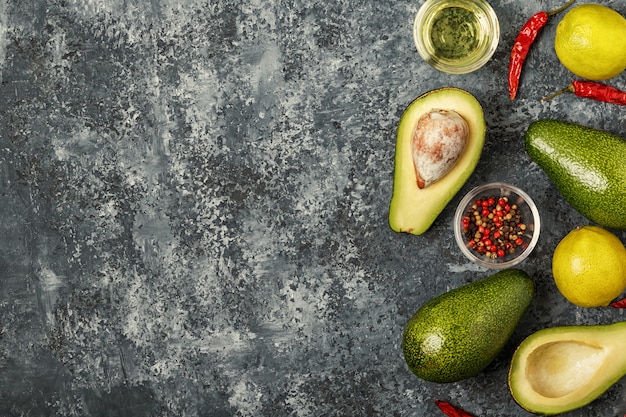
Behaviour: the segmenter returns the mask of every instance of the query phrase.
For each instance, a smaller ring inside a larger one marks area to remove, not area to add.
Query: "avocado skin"
[[[529,157],[541,167],[567,202],[582,215],[601,226],[616,229],[626,229],[626,141],[620,137],[607,132],[567,122],[554,120],[540,120],[531,123],[525,135],[525,146]]]
[[[530,278],[523,270],[510,269],[498,272],[490,276],[447,292],[429,301],[414,314],[407,324],[403,334],[402,347],[405,359],[410,370],[419,377],[425,380],[438,383],[450,383],[471,377],[484,369],[497,355],[509,339],[532,300],[534,293],[534,285]]]

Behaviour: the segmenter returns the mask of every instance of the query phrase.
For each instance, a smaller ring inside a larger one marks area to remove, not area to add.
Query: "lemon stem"
[[[569,85],[569,86],[558,91],[540,100],[542,102],[548,101],[549,100],[561,94],[568,92],[574,92],[574,87],[573,85]]]
[[[559,13],[567,8],[574,3],[574,0],[569,0],[566,4],[562,6],[557,9],[547,12],[548,16],[551,16],[555,14]]]

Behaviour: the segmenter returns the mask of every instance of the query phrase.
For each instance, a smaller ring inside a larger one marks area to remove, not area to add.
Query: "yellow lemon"
[[[552,272],[557,287],[564,297],[577,306],[586,307],[606,306],[623,292],[626,287],[626,249],[619,238],[605,229],[597,226],[582,226],[573,230],[560,241],[555,250],[552,261]]]
[[[570,10],[557,25],[555,39],[555,52],[562,64],[570,71],[580,77],[593,80],[605,80],[616,76],[626,69],[626,19],[613,9],[597,4],[583,4]]]

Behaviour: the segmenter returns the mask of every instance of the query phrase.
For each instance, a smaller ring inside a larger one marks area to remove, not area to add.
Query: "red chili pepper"
[[[563,93],[569,92],[574,94],[579,97],[588,98],[613,104],[626,105],[626,92],[602,83],[591,81],[581,81],[575,80],[567,87],[541,100],[543,102]]]
[[[543,11],[537,13],[527,20],[518,34],[512,49],[510,57],[508,77],[509,91],[511,101],[515,98],[517,93],[522,67],[532,44],[533,44],[541,30],[547,23],[549,17],[562,11],[569,7],[575,0],[569,0],[567,4],[555,10],[547,12]]]
[[[439,400],[435,400],[436,404],[446,416],[451,417],[475,417],[470,414],[459,408],[453,406],[447,402]]]
[[[610,304],[612,307],[617,308],[626,308],[626,298],[624,298]]]

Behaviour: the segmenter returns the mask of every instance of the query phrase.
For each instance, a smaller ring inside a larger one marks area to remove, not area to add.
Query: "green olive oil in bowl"
[[[414,40],[419,53],[425,61],[435,68],[446,73],[457,74],[469,73],[481,67],[491,58],[497,47],[500,35],[498,19],[494,11],[485,0],[427,0],[420,8],[415,18],[414,25]]]

